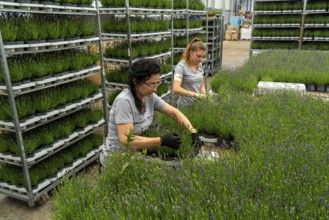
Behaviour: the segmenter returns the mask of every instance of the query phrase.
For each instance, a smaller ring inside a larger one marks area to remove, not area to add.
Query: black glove
[[[179,149],[179,148],[181,144],[181,139],[179,135],[173,132],[171,133],[169,133],[165,135],[161,136],[161,145],[169,147],[176,150]]]
[[[202,144],[203,146],[202,142],[200,138],[200,134],[198,133],[193,133],[191,134],[192,138],[192,143],[194,146],[195,153],[197,154],[201,148]]]

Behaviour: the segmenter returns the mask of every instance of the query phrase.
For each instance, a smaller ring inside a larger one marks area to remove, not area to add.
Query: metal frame
[[[176,16],[176,15],[181,16],[185,16],[186,22],[186,29],[181,32],[185,33],[187,45],[190,41],[189,37],[189,33],[191,29],[189,29],[189,19],[190,15],[196,15],[205,14],[206,16],[207,24],[208,26],[208,15],[207,11],[208,5],[208,0],[206,0],[206,10],[202,11],[192,10],[189,9],[189,0],[186,0],[186,8],[182,10],[175,10],[174,7],[174,0],[172,0],[172,15],[171,20],[172,44],[172,60],[171,58],[172,66],[172,82],[173,84],[174,76],[174,69],[175,67],[173,57],[174,57],[174,53],[177,48],[174,48],[174,40],[175,36],[174,25],[174,20]],[[206,90],[207,93],[208,91],[207,87],[208,85],[207,80],[208,74],[207,76],[208,65],[207,67],[208,63],[205,59],[206,65],[204,79]],[[171,101],[172,105],[174,103],[173,96],[172,87],[174,86],[171,86]],[[206,34],[206,43],[208,40],[208,31]],[[202,28],[200,28],[201,32]]]
[[[95,0],[96,12],[97,22],[98,28],[97,26],[99,38],[98,44],[100,57],[101,75],[102,88],[103,100],[103,107],[105,123],[106,127],[105,125],[104,135],[107,136],[108,131],[109,119],[109,115],[107,105],[107,95],[106,90],[104,68],[103,53],[102,42],[101,25],[99,9],[99,4],[98,0]]]
[[[303,0],[303,8],[301,13],[300,14],[302,17],[301,21],[301,25],[297,27],[300,27],[300,36],[298,38],[299,42],[298,46],[298,50],[301,50],[303,46],[304,35],[305,25],[305,20],[306,16],[310,13],[307,12],[307,6],[308,2],[307,0]],[[254,9],[254,4],[256,1],[263,2],[265,1],[266,3],[266,0],[256,0],[252,1],[253,5],[252,6]],[[253,49],[251,48],[250,47],[250,52],[249,54],[251,57]],[[270,0],[273,1],[288,1],[286,0]],[[254,20],[255,14],[252,18],[252,23],[254,23]],[[253,36],[251,39],[251,44],[253,40]],[[329,13],[327,12],[322,12],[327,14]],[[254,28],[253,26],[252,31]],[[317,14],[316,12],[315,14]]]
[[[9,129],[0,127],[2,129],[15,132],[18,146],[20,151],[20,163],[14,164],[22,167],[25,184],[25,188],[19,187],[12,185],[8,185],[8,187],[0,186],[0,193],[22,200],[26,201],[30,207],[34,206],[36,201],[61,182],[63,178],[51,182],[35,189],[32,188],[29,170],[31,163],[28,162],[24,147],[24,141],[22,135],[23,132],[41,125],[46,123],[45,122],[39,123],[28,128],[22,127],[23,123],[20,123],[15,100],[15,96],[25,93],[31,92],[35,90],[31,89],[24,91],[13,90],[6,57],[12,54],[21,53],[23,52],[11,52],[13,51],[5,52],[8,47],[11,51],[11,46],[3,44],[3,40],[0,32],[0,51],[1,65],[3,70],[6,88],[6,92],[2,91],[2,95],[7,95],[13,117],[13,125],[14,129]],[[14,3],[1,1],[2,9],[0,10],[10,12],[12,11],[26,13],[66,14],[97,16],[97,20],[98,30],[100,30],[99,14],[98,11],[93,8],[69,7],[65,7],[65,11],[58,11],[63,8],[60,6],[51,6],[36,4],[27,4],[30,8],[27,10],[23,4]],[[72,108],[68,111],[64,111],[63,117],[64,116],[86,107],[93,102],[103,98],[103,106],[105,126],[105,133],[107,133],[108,120],[108,116],[106,105],[104,105],[107,101],[106,96],[103,70],[103,66],[101,66],[99,74],[101,74],[101,80],[102,92],[88,101],[83,100],[83,102],[79,108]],[[99,46],[100,44],[101,34],[99,38],[85,39],[79,40],[83,43],[76,46],[69,46],[69,42],[67,42],[68,46],[64,48],[60,48],[50,49],[45,51],[66,50],[74,47],[79,48],[87,46],[93,41],[98,40]],[[64,175],[66,176],[70,176],[90,163],[99,158],[98,153],[93,152],[93,157],[86,159],[88,160]],[[79,72],[74,80],[86,77],[90,75],[94,75],[97,68],[90,68],[89,70]],[[24,51],[23,53],[40,53],[46,50],[30,50],[31,51]],[[59,116],[46,121],[48,123],[63,116]],[[60,151],[70,144],[67,144],[55,150]],[[48,156],[44,156],[39,158],[39,159],[36,163],[46,158]],[[95,125],[97,127],[101,126],[104,122],[100,122]],[[101,45],[100,47],[100,58],[102,61],[102,56]],[[36,90],[47,88],[50,86],[45,86],[43,88],[39,88]],[[47,8],[47,12],[42,10],[43,7]],[[73,80],[66,80],[64,83],[66,83]],[[52,7],[59,9],[53,11]],[[38,47],[38,43],[37,45],[32,45],[32,47]],[[56,82],[53,86],[57,85]],[[96,151],[99,152],[100,148]],[[94,132],[97,129],[93,129]],[[8,162],[9,165],[12,162]]]
[[[8,91],[8,95],[10,106],[11,111],[13,115],[13,119],[15,127],[15,132],[20,152],[20,156],[22,161],[22,169],[26,184],[27,192],[28,192],[27,199],[29,206],[34,206],[34,203],[31,183],[30,178],[29,171],[27,163],[26,156],[24,148],[24,144],[22,134],[22,132],[20,128],[20,124],[18,115],[17,110],[14,93],[12,89],[11,79],[10,76],[5,52],[3,42],[2,35],[0,31],[0,47],[1,51],[0,55],[1,57],[1,64],[3,69],[5,82]]]
[[[115,65],[119,65],[131,67],[132,63],[140,58],[133,59],[131,55],[133,50],[132,43],[133,40],[159,38],[169,38],[173,39],[172,31],[162,31],[146,33],[134,34],[131,33],[131,16],[141,15],[146,17],[147,16],[159,16],[163,19],[165,15],[173,17],[172,9],[162,9],[144,8],[140,8],[130,7],[129,0],[125,0],[125,8],[99,8],[97,4],[97,9],[101,14],[105,14],[118,15],[125,16],[126,25],[127,25],[126,33],[116,34],[118,33],[100,33],[105,39],[114,40],[127,40],[128,44],[128,59],[106,58],[102,57],[102,64],[109,63]],[[105,87],[109,89],[121,89],[127,87],[127,85],[120,83],[108,82]],[[159,59],[163,59],[172,55],[172,51],[159,54],[152,55],[146,56],[149,58]],[[161,76],[162,79],[170,76],[166,74],[163,76]],[[170,44],[173,45],[173,40]],[[173,0],[172,1],[172,8],[173,6]]]

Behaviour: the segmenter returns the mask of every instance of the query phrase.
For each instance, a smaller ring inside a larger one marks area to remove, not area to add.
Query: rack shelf
[[[23,3],[0,1],[0,7],[1,11],[6,12],[13,12],[28,13],[32,13],[53,14],[65,14],[84,15],[95,15],[96,11],[94,7],[86,7],[68,6],[43,4]]]
[[[7,55],[22,54],[29,53],[57,51],[59,50],[68,49],[79,48],[85,46],[90,46],[90,45],[98,42],[99,41],[99,37],[91,36],[93,37],[82,39],[67,40],[63,41],[51,42],[36,43],[26,44],[4,45],[5,52]]]
[[[75,174],[79,171],[84,168],[91,163],[99,158],[99,153],[103,147],[101,146],[96,149],[92,150],[87,154],[83,157],[81,157],[69,165],[58,171],[55,175],[44,180],[34,187],[30,193],[25,187],[19,186],[14,185],[4,181],[0,181],[0,193],[18,199],[22,200],[29,203],[31,199],[29,197],[33,197],[34,201],[38,201],[41,197],[51,190],[63,181],[65,176],[65,179]]]
[[[269,42],[273,43],[277,42],[279,50],[280,42],[285,42],[289,41],[293,42],[298,41],[298,47],[294,48],[287,47],[290,49],[315,49],[325,51],[329,48],[321,43],[328,42],[329,36],[329,28],[326,24],[329,19],[329,12],[326,4],[322,5],[326,8],[311,9],[316,5],[317,1],[309,1],[305,0],[297,1],[271,1],[257,0],[253,2],[254,4],[254,11],[252,37],[251,52],[264,46],[266,50],[266,45],[260,43],[263,41],[264,43]],[[302,7],[298,10],[296,9],[284,10],[259,10],[259,4],[263,4],[264,7],[280,7],[276,4],[285,4],[296,5],[293,7]],[[274,28],[281,29],[280,36],[270,36],[266,33],[266,29],[270,30]],[[283,36],[282,33],[286,30],[294,31],[294,36]],[[278,20],[287,20],[284,22],[278,22]],[[266,20],[266,23],[262,23],[261,20]],[[265,33],[267,36],[259,36]],[[272,45],[268,45],[273,49],[277,48],[272,48]],[[320,21],[322,22],[315,22]]]
[[[25,141],[23,138],[23,133],[40,127],[40,126],[59,121],[66,116],[89,107],[94,104],[98,104],[105,99],[106,95],[105,90],[101,90],[82,99],[74,101],[42,113],[35,114],[22,119],[18,117],[16,102],[15,98],[22,95],[28,96],[33,92],[44,93],[44,89],[48,89],[92,76],[100,75],[102,88],[103,86],[101,66],[91,65],[79,70],[62,72],[42,78],[35,78],[16,83],[12,83],[8,67],[7,58],[15,59],[22,54],[41,54],[45,52],[50,53],[56,51],[75,49],[81,49],[81,52],[86,51],[88,47],[100,41],[100,37],[94,36],[87,36],[63,39],[44,41],[33,41],[15,42],[15,44],[4,43],[0,34],[0,42],[1,74],[4,74],[4,79],[5,83],[0,84],[0,95],[8,97],[11,112],[13,116],[13,120],[0,120],[0,132],[14,132],[19,150],[19,155],[6,152],[0,152],[0,162],[6,166],[21,167],[24,180],[24,186],[17,186],[10,183],[3,179],[0,179],[0,193],[22,200],[27,202],[29,206],[34,206],[36,201],[57,185],[65,178],[74,174],[98,158],[101,147],[91,150],[82,157],[74,161],[69,165],[58,171],[56,175],[45,179],[33,186],[31,182],[30,170],[52,156],[56,153],[60,153],[65,149],[79,141],[92,135],[99,132],[99,128],[107,125],[106,107],[102,106],[104,111],[103,119],[93,123],[88,124],[79,130],[73,130],[67,137],[57,139],[26,156]],[[40,4],[9,2],[0,1],[0,10],[4,13],[8,13],[9,19],[13,11],[16,14],[37,14],[42,17],[55,14],[59,16],[66,15],[74,16],[87,15],[96,18],[97,12],[94,7],[82,6],[71,6]]]

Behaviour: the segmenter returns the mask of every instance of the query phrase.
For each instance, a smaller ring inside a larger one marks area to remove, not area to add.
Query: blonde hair
[[[184,51],[184,53],[182,55],[181,60],[183,60],[187,63],[190,64],[190,51],[200,51],[198,50],[206,51],[207,49],[204,43],[198,38],[194,38],[186,48]]]

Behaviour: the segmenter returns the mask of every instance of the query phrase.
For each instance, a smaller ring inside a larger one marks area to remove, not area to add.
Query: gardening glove
[[[192,133],[191,135],[192,139],[192,143],[194,146],[195,153],[198,154],[198,153],[202,146],[202,142],[200,138],[200,134],[198,133]]]
[[[195,97],[198,98],[205,98],[206,96],[206,94],[199,93],[195,93]]]
[[[175,150],[179,149],[182,141],[181,140],[180,136],[177,134],[173,132],[172,132],[170,133],[169,133],[165,135],[161,136],[161,145],[169,147]]]

